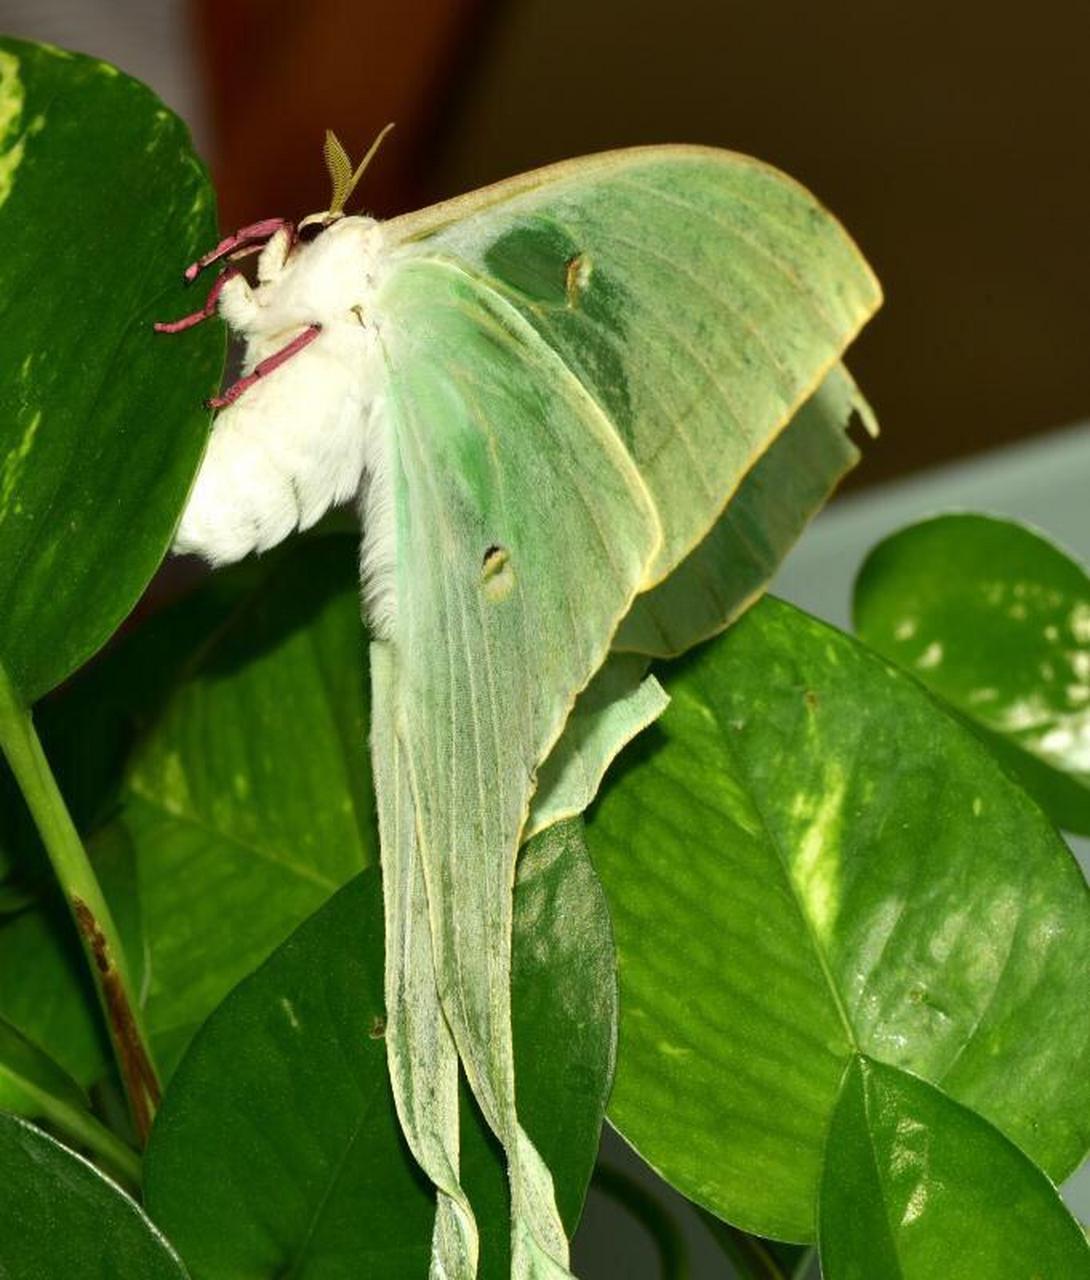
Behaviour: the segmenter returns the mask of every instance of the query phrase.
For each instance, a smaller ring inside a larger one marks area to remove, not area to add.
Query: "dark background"
[[[400,122],[363,196],[376,212],[392,212],[562,157],[630,143],[697,140],[759,155],[799,177],[843,219],[877,269],[888,301],[850,360],[885,429],[856,478],[871,481],[1069,423],[1090,412],[1087,324],[1090,313],[1090,107],[1088,103],[1090,7],[1085,0],[1043,0],[1029,5],[990,0],[824,0],[492,0],[427,0],[378,4],[338,0],[287,6],[202,0],[191,11],[211,102],[209,138],[228,220],[324,207],[325,181],[319,154],[321,129],[329,122],[359,151],[388,118]]]
[[[853,353],[851,363],[885,428],[852,483],[867,483],[1073,422],[1090,413],[1087,319],[1090,314],[1090,108],[1087,101],[1090,6],[1086,0],[946,0],[672,0],[179,0],[0,0],[0,27],[100,54],[147,80],[189,119],[217,178],[225,226],[276,213],[296,215],[326,206],[327,188],[319,147],[328,124],[358,153],[389,119],[399,122],[362,193],[369,211],[387,215],[558,158],[629,143],[695,141],[736,148],[776,163],[806,183],[842,218],[878,269],[888,301]]]

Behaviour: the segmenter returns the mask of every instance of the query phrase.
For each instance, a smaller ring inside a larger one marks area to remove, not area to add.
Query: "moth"
[[[514,1277],[567,1276],[569,1252],[548,1169],[519,1122],[511,1044],[510,973],[513,880],[519,847],[529,834],[586,806],[608,761],[664,704],[656,684],[615,649],[657,650],[643,641],[658,593],[696,565],[736,489],[808,399],[844,382],[839,357],[879,302],[878,285],[838,223],[799,185],[752,159],[710,148],[675,146],[629,149],[562,163],[384,223],[344,210],[373,151],[356,170],[332,133],[324,151],[333,187],[329,208],[294,224],[271,218],[229,236],[186,271],[190,280],[211,265],[259,250],[254,286],[232,264],[218,276],[201,311],[158,328],[175,333],[217,312],[246,344],[242,379],[214,401],[219,411],[174,546],[220,565],[269,548],[337,503],[356,500],[362,521],[361,596],[371,639],[372,740],[385,900],[388,1062],[400,1121],[414,1155],[437,1189],[432,1275],[471,1278],[477,1269],[478,1229],[458,1177],[458,1064],[508,1156]]]

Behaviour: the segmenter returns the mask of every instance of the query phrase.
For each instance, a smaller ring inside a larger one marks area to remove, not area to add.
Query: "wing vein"
[[[788,281],[810,297],[815,311],[834,339],[838,339],[839,328],[825,307],[820,294],[811,283],[805,281],[792,266],[777,256],[757,239],[717,217],[705,208],[690,204],[655,186],[628,178],[618,177],[618,184],[640,192],[652,194],[664,202],[698,216],[718,227],[729,235],[743,242],[773,265]],[[756,212],[765,222],[773,222],[797,244],[805,246],[807,241],[790,223],[770,216],[770,212],[732,191],[731,200]]]
[[[630,249],[642,257],[651,257],[667,266],[672,274],[681,275],[690,281],[716,304],[736,319],[766,353],[768,362],[786,388],[791,386],[792,379],[790,372],[776,354],[764,336],[754,323],[746,317],[741,309],[714,291],[695,273],[653,248],[614,233],[611,238],[613,243]]]

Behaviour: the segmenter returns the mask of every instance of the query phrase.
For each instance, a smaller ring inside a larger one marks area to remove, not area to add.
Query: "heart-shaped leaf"
[[[380,877],[371,869],[342,889],[226,1000],[198,1035],[167,1092],[146,1159],[146,1201],[196,1273],[208,1280],[246,1275],[402,1277],[427,1270],[435,1202],[401,1139],[388,1081],[383,1029],[382,903]],[[558,1200],[569,1227],[576,1223],[594,1160],[612,1068],[616,1008],[612,947],[604,901],[583,847],[580,823],[552,827],[528,845],[519,864],[514,937],[514,1010],[520,1113],[556,1177]],[[508,1275],[506,1186],[501,1153],[468,1107],[463,1112],[463,1170],[483,1231],[482,1278]]]
[[[672,701],[661,719],[636,742],[594,811],[587,833],[616,929],[622,1009],[618,1071],[609,1117],[650,1163],[683,1192],[725,1218],[761,1235],[810,1240],[824,1139],[844,1070],[855,1052],[913,1071],[986,1116],[1058,1179],[1079,1163],[1090,1136],[1090,1015],[1082,988],[1090,930],[1090,906],[1081,872],[1049,821],[971,733],[919,687],[854,641],[781,603],[766,598],[718,640],[662,677]]]
[[[4,38],[0,43],[0,304],[4,318],[0,335],[0,658],[25,702],[32,702],[72,672],[107,639],[138,598],[167,548],[203,447],[209,417],[201,402],[213,390],[222,366],[224,339],[215,322],[179,345],[152,332],[153,321],[180,309],[183,266],[216,236],[213,194],[184,126],[144,86],[103,63],[53,48]]]
[[[1011,1280],[1014,1276],[1080,1280],[1090,1276],[1090,1247],[1048,1179],[1018,1148],[978,1115],[912,1074],[859,1057],[846,1073],[828,1137],[819,1211],[822,1274],[826,1280]]]
[[[1090,836],[1090,578],[1086,569],[1037,532],[1011,521],[969,513],[936,517],[899,531],[872,549],[857,578],[854,603],[855,625],[862,639],[948,700],[978,728],[1060,826]]]

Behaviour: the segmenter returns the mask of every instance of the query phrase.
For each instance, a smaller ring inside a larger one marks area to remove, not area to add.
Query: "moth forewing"
[[[806,190],[782,173],[751,158],[710,148],[678,146],[629,149],[562,163],[387,223],[387,240],[421,256],[451,257],[515,306],[599,403],[639,470],[659,510],[665,536],[647,585],[662,581],[703,538],[745,476],[819,384],[882,300],[878,283],[844,228]]]

